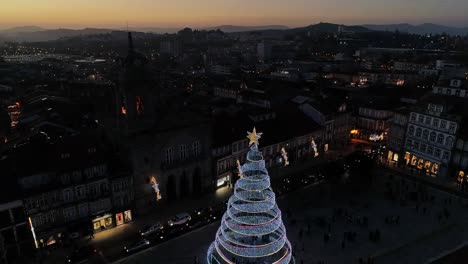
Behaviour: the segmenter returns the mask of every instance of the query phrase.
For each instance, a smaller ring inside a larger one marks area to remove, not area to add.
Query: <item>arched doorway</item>
[[[193,175],[193,193],[197,195],[201,194],[203,190],[201,171],[200,167],[196,167],[194,170]]]
[[[166,189],[167,195],[166,195],[168,203],[176,200],[177,196],[177,191],[176,186],[175,175],[171,174],[172,175],[169,175],[166,185]]]

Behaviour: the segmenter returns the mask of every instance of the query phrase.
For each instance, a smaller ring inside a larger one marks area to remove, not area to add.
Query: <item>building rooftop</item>
[[[299,110],[295,104],[287,104],[282,107],[270,111],[276,113],[274,118],[256,122],[248,117],[248,112],[244,111],[234,116],[224,116],[217,118],[216,117],[214,131],[214,147],[219,147],[229,145],[234,142],[244,139],[247,131],[251,131],[253,127],[256,127],[257,131],[264,133],[261,142],[261,146],[267,146],[281,142],[320,130],[321,126],[306,116],[303,112]]]

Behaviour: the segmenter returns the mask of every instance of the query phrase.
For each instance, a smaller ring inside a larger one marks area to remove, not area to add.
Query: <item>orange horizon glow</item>
[[[63,27],[72,28],[95,27],[118,28],[125,28],[128,21],[130,27],[196,27],[213,26],[226,24],[235,25],[274,25],[301,26],[316,23],[323,21],[347,24],[384,23],[394,23],[398,22],[419,23],[429,22],[463,26],[468,24],[468,18],[464,13],[468,8],[468,0],[448,0],[444,1],[428,0],[415,0],[411,1],[397,0],[291,0],[287,1],[273,0],[170,0],[46,0],[16,0],[2,2],[0,10],[0,28],[29,25],[51,28]]]

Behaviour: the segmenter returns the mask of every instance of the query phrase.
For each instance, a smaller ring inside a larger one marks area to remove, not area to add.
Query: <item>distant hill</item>
[[[0,31],[0,36],[6,41],[31,42],[35,42],[56,40],[61,38],[68,37],[73,37],[82,35],[86,35],[103,34],[112,32],[114,30],[106,29],[86,28],[77,30],[71,29],[55,29],[35,31],[20,31],[6,32]]]
[[[7,29],[1,30],[0,29],[0,34],[10,34],[28,32],[32,32],[43,31],[47,29],[35,26],[18,26],[20,27],[15,27]]]
[[[381,31],[398,31],[407,33],[424,35],[425,34],[437,34],[446,33],[450,35],[464,35],[468,34],[468,27],[464,28],[447,26],[429,23],[422,24],[418,25],[414,25],[405,23],[401,24],[396,24],[378,25],[372,24],[362,25],[362,26],[372,30]]]
[[[362,26],[351,26],[336,24],[323,22],[319,22],[321,23],[311,25],[304,27],[295,28],[287,30],[289,34],[290,33],[294,33],[302,31],[321,32],[327,32],[332,33],[339,32],[340,30],[344,32],[367,32],[372,30]]]
[[[226,33],[243,32],[253,31],[270,30],[283,30],[290,29],[286,26],[280,25],[275,25],[255,26],[244,26],[226,25],[223,25],[219,26],[203,28],[201,29],[203,30],[215,30],[219,29],[224,32]]]
[[[148,33],[167,34],[165,33],[171,34],[176,33],[182,29],[183,28],[168,28],[150,27],[145,27],[143,28],[129,28],[129,30],[134,31]],[[128,29],[122,29],[118,29],[121,30],[125,31]]]

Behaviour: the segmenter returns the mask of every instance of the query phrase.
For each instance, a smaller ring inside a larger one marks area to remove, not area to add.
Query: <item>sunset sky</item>
[[[347,24],[381,23],[423,23],[427,22],[458,26],[468,26],[468,0],[0,0],[0,29],[15,26],[33,25],[49,28],[66,27],[71,28],[94,27],[107,27],[120,28],[125,27],[127,20],[131,27],[195,27],[212,26],[225,24],[240,25],[264,25],[271,24],[293,26],[301,26],[316,23],[322,21]]]

